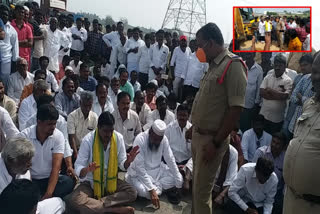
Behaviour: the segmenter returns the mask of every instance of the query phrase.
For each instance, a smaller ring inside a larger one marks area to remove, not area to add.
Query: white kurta
[[[149,129],[137,136],[134,142],[133,146],[139,146],[139,153],[131,164],[125,177],[126,181],[135,187],[137,191],[139,196],[144,197],[150,199],[149,190],[156,190],[157,194],[161,195],[162,191],[173,187],[182,188],[183,178],[179,171],[177,166],[172,152],[169,145],[168,139],[164,136],[157,151],[151,151],[148,146],[149,140]],[[165,164],[161,161],[163,157],[167,164]]]

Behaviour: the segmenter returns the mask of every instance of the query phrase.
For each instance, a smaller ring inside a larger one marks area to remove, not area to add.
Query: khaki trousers
[[[117,184],[117,189],[115,193],[104,197],[99,200],[93,198],[94,194],[93,195],[93,190],[89,182],[84,182],[79,185],[70,196],[70,200],[65,202],[69,204],[71,209],[78,211],[80,214],[103,213],[110,212],[110,207],[127,203],[135,201],[137,197],[137,193],[135,189],[129,184],[124,181],[118,179]]]
[[[214,179],[217,171],[222,161],[224,155],[229,145],[229,137],[223,142],[221,147],[217,150],[217,154],[212,161],[207,164],[203,163],[203,146],[210,143],[213,143],[213,136],[207,135],[200,135],[196,130],[196,128],[193,128],[192,141],[192,148],[193,170],[193,176],[192,183],[193,181],[192,199],[192,214],[212,214],[212,191],[214,183]]]
[[[276,32],[278,45],[280,48],[280,50],[283,50],[283,32],[278,31]]]
[[[313,214],[320,213],[320,204],[316,204],[305,200],[299,197],[295,194],[294,193],[291,188],[287,187],[285,192],[283,208],[283,214]]]

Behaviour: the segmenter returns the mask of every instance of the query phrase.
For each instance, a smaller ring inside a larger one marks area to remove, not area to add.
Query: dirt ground
[[[250,40],[246,41],[245,41],[240,44],[240,49],[242,50],[246,50],[252,46],[252,41]],[[280,47],[278,47],[278,45],[276,41],[272,41],[271,48],[270,46],[270,51],[280,51]],[[265,50],[264,49],[265,43],[259,42],[257,42],[256,45],[256,50],[261,51]],[[285,45],[284,50],[287,50],[287,48]]]

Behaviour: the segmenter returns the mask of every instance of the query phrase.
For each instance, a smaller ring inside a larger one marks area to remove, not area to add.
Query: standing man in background
[[[192,144],[193,174],[193,197],[192,214],[212,214],[212,194],[213,184],[216,172],[229,145],[229,135],[235,126],[240,117],[241,112],[245,104],[246,80],[246,69],[239,58],[224,48],[224,40],[221,32],[217,25],[213,23],[208,23],[199,30],[196,35],[198,46],[204,53],[209,64],[209,69],[202,79],[200,85],[200,89],[196,96],[192,109],[192,119],[193,127],[189,129],[192,130]],[[198,59],[203,63],[204,59]]]

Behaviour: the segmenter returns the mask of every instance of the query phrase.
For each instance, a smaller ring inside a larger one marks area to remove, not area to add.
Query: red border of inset
[[[308,51],[291,51],[287,50],[281,51],[276,51],[252,50],[235,50],[234,47],[234,42],[233,43],[233,52],[312,52],[312,7],[310,6],[233,6],[232,10],[233,16],[233,24],[232,28],[233,42],[234,40],[235,42],[234,37],[234,9],[237,8],[306,8],[310,9],[310,50]]]

